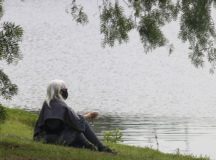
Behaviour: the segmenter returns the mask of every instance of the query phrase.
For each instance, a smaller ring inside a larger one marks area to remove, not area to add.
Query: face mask
[[[67,89],[61,89],[61,92],[60,92],[62,96],[65,100],[67,99],[68,95]]]

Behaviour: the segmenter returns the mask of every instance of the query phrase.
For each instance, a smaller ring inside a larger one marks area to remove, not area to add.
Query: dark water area
[[[178,117],[152,117],[148,115],[125,115],[123,116],[104,116],[95,121],[93,126],[98,135],[102,139],[104,131],[111,130],[120,129],[123,134],[123,143],[138,146],[145,146],[165,151],[174,153],[178,150],[182,153],[189,154],[197,150],[202,151],[202,153],[206,153],[211,152],[210,147],[206,148],[203,147],[205,144],[214,148],[215,143],[216,129],[215,118],[200,118]],[[158,140],[159,146],[156,145]],[[205,141],[200,141],[202,139]]]

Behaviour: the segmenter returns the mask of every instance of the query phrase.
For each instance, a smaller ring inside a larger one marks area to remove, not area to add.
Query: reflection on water
[[[159,145],[159,150],[174,153],[178,150],[182,153],[188,154],[195,153],[205,155],[210,155],[211,157],[215,157],[214,151],[209,148],[215,148],[216,131],[216,127],[215,118],[197,118],[195,119],[187,117],[153,117],[149,115],[110,115],[108,116],[102,116],[97,120],[95,121],[93,126],[98,136],[103,140],[103,132],[109,130],[120,129],[123,134],[123,143],[133,145],[140,146],[144,146],[151,147],[157,149],[157,141],[158,139]],[[202,146],[208,145],[208,149]],[[200,139],[204,139],[204,141],[199,142]],[[155,136],[157,136],[157,140],[156,140]]]

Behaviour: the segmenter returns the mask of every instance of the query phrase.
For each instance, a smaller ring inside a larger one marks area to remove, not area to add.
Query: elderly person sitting
[[[42,140],[48,143],[65,145],[75,147],[84,148],[88,148],[93,150],[97,150],[103,152],[108,152],[113,153],[113,151],[107,147],[102,144],[93,131],[86,120],[87,119],[91,119],[97,117],[97,112],[90,112],[83,115],[79,115],[75,113],[72,109],[68,107],[64,100],[66,100],[68,96],[67,88],[63,80],[52,80],[48,86],[47,91],[47,97],[43,105],[37,121],[35,127],[33,138],[37,141]]]

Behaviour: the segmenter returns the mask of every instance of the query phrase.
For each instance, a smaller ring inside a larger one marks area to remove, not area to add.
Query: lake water
[[[104,131],[118,128],[122,130],[124,143],[132,145],[153,147],[151,148],[157,148],[155,135],[157,135],[159,144],[158,149],[165,152],[175,153],[178,149],[180,153],[209,156],[216,160],[216,75],[210,75],[208,63],[203,69],[196,69],[190,62],[188,58],[188,46],[177,39],[178,31],[178,21],[171,23],[163,28],[169,40],[174,44],[175,48],[173,54],[169,56],[168,51],[168,47],[157,49],[146,55],[136,32],[131,32],[129,43],[111,48],[102,48],[99,24],[99,14],[96,1],[92,0],[86,1],[84,6],[89,16],[90,23],[85,26],[77,25],[73,20],[69,12],[71,0],[7,0],[4,7],[5,11],[2,21],[12,21],[22,26],[25,32],[21,46],[21,50],[23,55],[23,60],[16,65],[8,66],[1,62],[5,72],[10,76],[11,80],[19,86],[19,94],[10,101],[1,100],[2,103],[12,107],[17,107],[24,108],[28,110],[39,110],[45,98],[47,85],[51,79],[62,79],[67,83],[69,90],[69,98],[67,102],[74,110],[83,112],[86,111],[98,111],[101,115],[98,120],[93,123],[98,136],[102,137]]]

